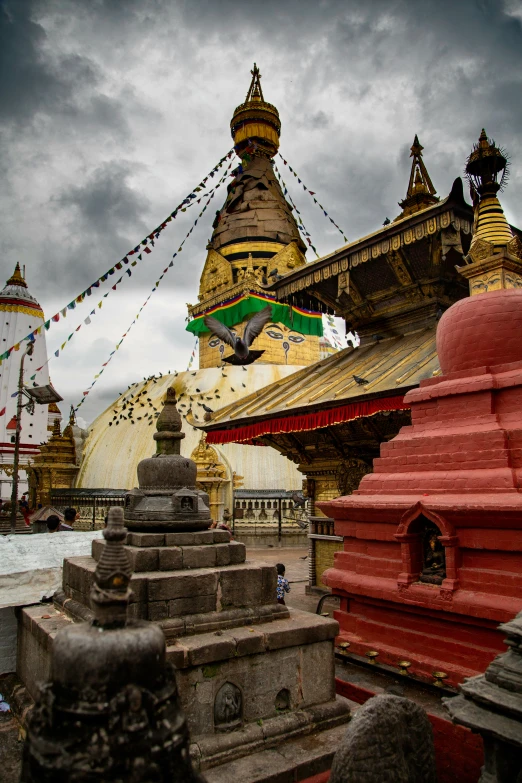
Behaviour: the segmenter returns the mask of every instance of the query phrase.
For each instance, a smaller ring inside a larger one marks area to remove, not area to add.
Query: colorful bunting
[[[349,242],[345,235],[343,231],[327,212],[321,204],[314,198],[313,201],[320,207],[324,214],[337,229],[343,237],[344,242]],[[292,174],[297,178],[299,183],[303,185],[303,189],[309,193],[312,197],[315,196],[315,192],[308,190],[306,186],[298,176],[294,169],[290,166],[280,153],[278,153],[280,158],[283,162],[289,169]]]
[[[148,240],[152,237],[159,238],[160,232],[166,228],[167,224],[176,214],[182,204],[187,204],[186,209],[191,207],[195,204],[190,199],[195,197],[192,190],[188,197],[183,200],[174,211],[132,250],[127,253],[123,259],[108,270],[102,275],[86,289],[75,297],[67,306],[60,310],[46,323],[45,328],[48,330],[52,322],[58,322],[60,319],[60,312],[64,319],[67,314],[67,310],[71,310],[75,309],[77,303],[82,303],[85,296],[91,295],[91,289],[99,286],[101,282],[105,282],[109,276],[114,274],[115,270],[120,270],[122,267],[122,263],[128,264],[127,256],[137,254],[138,260],[142,259],[141,249],[143,248],[148,255],[152,252],[147,246]],[[209,175],[213,177],[216,172],[222,167],[226,160],[232,157],[233,153],[233,148],[226,155],[222,157],[218,163],[212,170]],[[11,351],[20,349],[18,343],[18,348],[14,346],[4,355],[0,355],[0,363],[9,357]],[[206,193],[211,198],[219,184]],[[201,188],[207,187],[204,184],[208,178],[207,176],[200,184]],[[112,285],[112,290],[116,290],[116,286],[122,281],[121,277],[113,287]],[[30,335],[23,338],[24,341],[31,339]],[[137,262],[135,261],[130,265],[134,266]],[[101,301],[97,306],[101,309]],[[150,244],[155,245],[152,239]],[[105,293],[104,298],[109,295]]]
[[[102,366],[104,368],[108,365],[135,323],[139,318],[142,311],[149,301],[154,291],[156,291],[168,270],[174,265],[172,260],[160,276],[152,290],[140,308],[135,318],[123,334],[120,340],[115,347],[115,350],[111,352],[108,359]],[[208,199],[200,213],[198,215],[197,220],[203,215],[215,194],[218,189],[228,177],[228,173],[233,164],[231,162],[223,175],[212,190],[208,192]],[[94,379],[90,386],[83,392],[83,396],[75,409],[76,411],[81,406],[104,370],[102,370],[94,376]],[[177,252],[173,254],[173,260],[181,250],[184,244],[192,232],[193,227],[188,231]],[[223,158],[217,168],[221,168],[224,159]],[[226,157],[231,157],[231,153]]]
[[[291,207],[297,214],[297,224],[299,230],[315,253],[317,258],[319,257],[318,253],[315,247],[312,243],[308,232],[305,227],[300,213],[288,192],[287,187],[274,161],[274,169],[277,176],[284,191],[284,195],[287,196],[287,199]],[[294,171],[289,167],[292,172]]]

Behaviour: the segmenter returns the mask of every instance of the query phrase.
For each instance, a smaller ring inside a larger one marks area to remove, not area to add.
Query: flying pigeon
[[[245,328],[243,338],[237,336],[226,326],[216,319],[210,316],[204,317],[204,322],[208,329],[217,336],[234,349],[234,354],[227,357],[223,357],[223,361],[236,365],[243,365],[252,363],[262,355],[264,351],[249,350],[250,345],[261,333],[264,327],[272,318],[272,307],[268,305],[253,316],[248,322]]]
[[[296,509],[300,507],[305,507],[306,503],[306,498],[301,494],[297,492],[293,492],[291,496],[293,503],[293,509]]]

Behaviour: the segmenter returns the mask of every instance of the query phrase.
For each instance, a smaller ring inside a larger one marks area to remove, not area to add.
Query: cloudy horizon
[[[232,147],[229,124],[234,108],[245,99],[254,60],[260,68],[265,99],[277,106],[282,120],[281,152],[352,242],[399,214],[398,202],[405,196],[410,167],[409,149],[416,133],[424,147],[424,161],[440,198],[448,193],[482,127],[511,155],[511,179],[501,198],[509,222],[522,226],[519,204],[522,187],[521,100],[522,3],[518,0],[439,0],[316,0],[266,0],[261,4],[240,4],[231,1],[103,0],[0,0],[0,142],[2,254],[0,280],[8,279],[17,261],[26,265],[27,283],[49,317],[67,304],[161,222]],[[195,338],[185,331],[186,303],[196,301],[213,215],[225,198],[223,185],[80,412],[90,422],[129,384],[153,373],[186,369]],[[77,332],[60,357],[49,362],[51,379],[65,399],[61,409],[77,404],[135,316],[198,215],[193,208],[170,223],[151,254],[138,265],[87,326]],[[276,159],[320,255],[344,245],[342,237]],[[100,299],[94,295],[46,333],[49,356],[53,353]]]

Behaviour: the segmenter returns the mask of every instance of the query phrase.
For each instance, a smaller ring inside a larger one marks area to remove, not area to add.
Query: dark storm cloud
[[[0,72],[2,76],[0,83],[0,120],[6,122],[10,120],[23,121],[31,118],[39,111],[49,112],[59,107],[64,109],[73,102],[76,89],[95,82],[95,75],[87,59],[73,55],[62,57],[54,61],[45,51],[47,36],[45,29],[35,18],[39,4],[30,0],[3,0],[0,5]]]
[[[3,179],[0,200],[4,280],[18,259],[28,265],[32,291],[43,301],[62,306],[158,225],[231,146],[229,123],[234,108],[245,98],[253,60],[261,67],[265,99],[277,105],[282,121],[281,152],[352,241],[396,217],[408,183],[411,145],[416,132],[425,148],[424,159],[439,195],[446,196],[482,126],[512,155],[512,179],[501,199],[512,220],[522,224],[519,207],[522,178],[521,122],[522,38],[520,3],[505,0],[266,0],[262,3],[239,3],[235,0],[0,0],[0,164]],[[117,372],[122,372],[132,349],[147,363],[152,330],[159,356],[169,356],[184,330],[185,301],[195,302],[213,214],[226,198],[222,187],[161,285],[163,307],[156,306],[157,294],[118,357]],[[190,210],[169,225],[151,257],[134,269],[123,290],[133,303],[121,324],[118,305],[104,305],[111,345],[117,341],[192,225],[197,210]],[[276,162],[321,254],[343,245],[342,237],[307,196],[280,159]],[[77,340],[82,347],[80,364],[74,366],[74,382],[87,384],[100,358],[99,344],[84,342],[83,330]],[[108,370],[86,408],[90,418],[118,389]],[[155,364],[137,375],[162,369]]]
[[[147,210],[149,202],[145,196],[130,187],[128,182],[137,167],[127,161],[110,161],[102,165],[86,176],[86,181],[79,185],[73,185],[63,190],[57,202],[63,207],[72,209],[75,214],[75,226],[79,219],[88,233],[109,236],[115,229],[119,231],[132,227],[137,233],[144,230],[143,215]]]

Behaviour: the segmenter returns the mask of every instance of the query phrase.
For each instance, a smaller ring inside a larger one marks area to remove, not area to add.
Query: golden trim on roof
[[[473,230],[471,221],[456,214],[453,210],[449,210],[432,216],[427,214],[426,219],[393,234],[392,236],[380,239],[383,229],[368,235],[308,265],[309,273],[296,280],[289,281],[287,285],[283,282],[277,286],[278,297],[282,298],[298,291],[303,290],[366,262],[433,235],[439,230],[448,228],[451,224],[455,230],[468,234]],[[339,260],[334,260],[328,265],[318,264],[345,251],[347,256]],[[411,223],[411,217],[407,217],[393,224],[394,228],[406,221]],[[440,203],[422,211],[427,213],[440,207]],[[350,252],[350,249],[358,246],[363,243],[367,243],[366,247]],[[419,212],[415,217],[423,214]],[[371,242],[374,237],[375,241]]]

